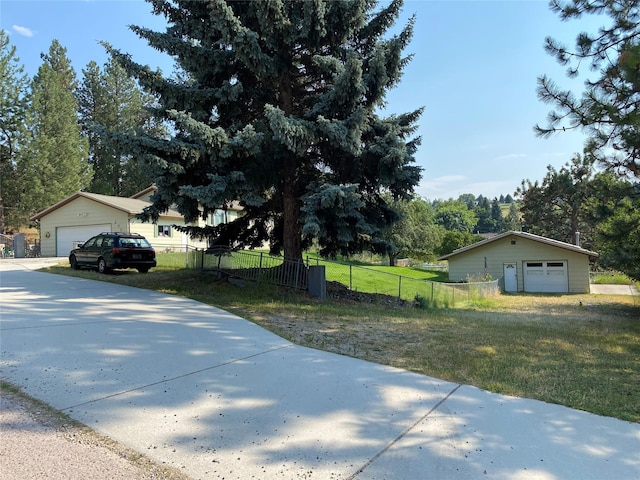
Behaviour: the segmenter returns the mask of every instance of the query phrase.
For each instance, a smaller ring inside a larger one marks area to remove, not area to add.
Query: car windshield
[[[130,238],[126,237],[124,238],[120,237],[120,248],[151,248],[150,243],[144,238]]]

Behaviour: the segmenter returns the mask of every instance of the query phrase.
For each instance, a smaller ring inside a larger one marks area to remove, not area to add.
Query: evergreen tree
[[[147,91],[158,97],[160,105],[156,112],[160,119],[172,122],[172,138],[122,136],[132,155],[140,155],[161,172],[156,182],[159,190],[146,214],[152,220],[172,204],[191,222],[237,200],[246,212],[236,221],[213,228],[187,227],[187,233],[216,238],[219,243],[258,248],[267,239],[273,252],[283,251],[286,258],[300,260],[303,250],[316,238],[324,255],[347,254],[369,247],[385,252],[392,248],[382,233],[398,216],[382,197],[387,192],[394,198],[409,198],[420,177],[420,169],[412,163],[420,139],[412,138],[421,110],[383,118],[376,112],[384,105],[386,92],[397,85],[408,59],[401,54],[412,37],[413,19],[397,36],[384,37],[399,15],[402,1],[394,0],[377,12],[372,0],[316,1],[226,1],[150,0],[155,14],[165,15],[169,25],[164,33],[140,27],[131,28],[153,47],[172,56],[184,73],[183,81],[168,79],[132,61],[129,56],[109,50]]]
[[[521,225],[520,216],[517,208],[515,203],[511,202],[509,205],[509,210],[507,215],[504,220],[503,229],[505,231],[521,231]]]
[[[587,248],[593,246],[592,224],[586,219],[588,203],[593,194],[592,179],[593,179],[595,158],[587,153],[583,156],[576,154],[570,161],[558,171],[551,166],[547,166],[547,174],[541,184],[527,180],[523,180],[521,186],[516,193],[520,198],[520,209],[527,231],[569,243],[574,243],[576,231],[581,233],[581,244]]]
[[[24,141],[26,133],[26,124],[28,108],[28,88],[29,80],[16,54],[16,48],[10,44],[10,39],[4,30],[0,30],[0,95],[0,233],[4,233],[8,225],[19,226],[19,181],[16,167],[17,157]]]
[[[501,209],[497,198],[494,198],[491,204],[491,214],[492,228],[491,232],[499,232],[503,231],[504,226],[504,222]]]
[[[491,217],[491,204],[488,198],[480,195],[477,200],[477,204],[473,211],[477,218],[477,222],[473,230],[479,233],[488,233],[494,231],[494,223]]]
[[[634,183],[611,172],[598,172],[591,182],[591,195],[587,201],[586,206],[587,211],[586,222],[594,227],[594,244],[593,249],[601,254],[598,260],[600,266],[620,271],[640,281],[640,182]]]
[[[88,190],[96,193],[119,196],[129,196],[149,186],[155,178],[154,173],[136,158],[123,152],[122,146],[112,138],[111,132],[123,132],[135,135],[140,131],[159,135],[166,135],[163,129],[156,127],[152,121],[149,108],[154,106],[154,98],[143,92],[133,79],[129,77],[121,66],[112,60],[104,66],[104,71],[94,62],[90,62],[83,71],[83,80],[77,92],[82,129],[89,142],[89,163],[92,168],[93,176]]]
[[[25,149],[25,155],[21,155],[17,167],[21,180],[21,194],[25,213],[33,214],[86,187],[90,178],[90,169],[87,163],[87,141],[81,135],[77,114],[77,103],[74,93],[76,86],[75,73],[66,55],[66,50],[54,39],[47,54],[42,55],[43,62],[31,84],[32,100],[31,122],[30,126],[31,138]]]
[[[638,110],[640,99],[640,0],[551,0],[551,8],[564,20],[577,19],[585,15],[598,15],[610,21],[610,25],[601,27],[597,33],[579,33],[573,50],[550,38],[546,42],[546,51],[557,58],[560,64],[568,66],[567,73],[569,77],[577,77],[583,65],[588,65],[592,71],[599,72],[600,78],[585,81],[586,89],[581,98],[577,98],[572,92],[560,89],[547,75],[538,79],[538,95],[541,100],[557,107],[549,115],[549,125],[545,127],[535,126],[538,135],[547,136],[557,131],[580,128],[588,131],[593,141],[593,151],[605,166],[626,171],[640,178],[640,116]],[[610,155],[609,149],[615,150],[616,155]]]

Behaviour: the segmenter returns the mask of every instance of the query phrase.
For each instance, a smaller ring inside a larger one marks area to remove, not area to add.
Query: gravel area
[[[117,443],[74,421],[65,415],[52,409],[45,404],[21,394],[3,388],[0,394],[0,480],[37,480],[41,479],[56,480],[66,479],[101,480],[109,479],[138,480],[162,479],[167,480],[186,480],[188,477],[170,467],[157,464],[140,454]]]

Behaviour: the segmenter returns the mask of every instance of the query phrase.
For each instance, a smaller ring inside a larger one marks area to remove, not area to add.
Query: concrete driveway
[[[543,402],[496,395],[481,390],[351,358],[300,347],[228,312],[178,297],[106,283],[35,272],[16,262],[0,262],[0,364],[2,378],[102,433],[161,462],[177,467],[193,478],[258,479],[589,479],[640,478],[640,425],[602,417]]]

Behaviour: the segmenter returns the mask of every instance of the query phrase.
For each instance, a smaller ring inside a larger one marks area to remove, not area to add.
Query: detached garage
[[[523,232],[509,231],[479,242],[459,249],[438,259],[449,261],[449,280],[455,282],[466,281],[471,277],[477,277],[488,273],[493,279],[502,278],[503,290],[511,292],[589,293],[589,263],[591,258],[596,258],[598,254],[575,245]]]

